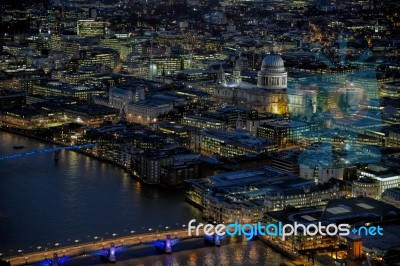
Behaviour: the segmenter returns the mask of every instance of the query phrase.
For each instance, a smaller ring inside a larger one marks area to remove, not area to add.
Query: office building
[[[35,94],[50,97],[54,97],[63,96],[79,98],[79,99],[89,101],[92,97],[96,96],[100,96],[104,94],[104,91],[100,89],[96,89],[83,86],[75,86],[65,83],[63,83],[52,81],[48,82],[44,82],[37,84],[32,84],[32,93]]]
[[[268,152],[275,151],[277,147],[275,142],[269,139],[267,139],[250,136],[249,132],[243,131],[244,130],[228,131],[207,129],[200,132],[200,150],[202,154],[207,155],[219,155],[227,157],[232,157],[249,154],[258,154]]]
[[[280,146],[285,146],[289,144],[293,144],[297,142],[302,140],[303,135],[311,129],[308,124],[304,122],[297,121],[291,120],[282,120],[280,121],[274,121],[265,123],[260,125],[257,129],[257,136],[259,137],[271,139],[275,141]]]
[[[249,222],[258,222],[265,211],[281,210],[291,206],[298,208],[307,207],[326,204],[329,199],[336,198],[340,198],[346,196],[347,190],[341,182],[335,182],[321,186],[315,185],[312,180],[304,179],[290,173],[269,167],[263,167],[236,171],[219,174],[208,178],[188,181],[188,187],[186,193],[187,200],[203,210],[203,214],[206,218],[221,222],[230,222],[234,221]]]
[[[388,189],[392,188],[396,188],[400,186],[400,175],[391,171],[384,167],[377,165],[370,164],[364,169],[359,170],[359,179],[353,182],[353,196],[364,196],[373,198],[380,199],[383,193]]]
[[[109,22],[100,21],[92,20],[78,20],[77,23],[77,35],[80,37],[103,36],[108,36],[110,33],[110,26]]]

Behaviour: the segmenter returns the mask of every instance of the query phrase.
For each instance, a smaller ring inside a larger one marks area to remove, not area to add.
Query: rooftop
[[[216,130],[210,129],[201,131],[203,136],[209,136],[220,140],[227,144],[237,145],[246,147],[254,149],[255,148],[262,148],[268,146],[273,146],[277,144],[269,139],[254,137],[249,135],[249,132],[241,130],[231,131]]]
[[[304,122],[292,120],[283,120],[279,121],[274,121],[265,123],[260,126],[263,127],[267,127],[279,129],[284,129],[288,128],[301,127],[307,126],[308,124]]]
[[[291,223],[298,222],[307,224],[308,223],[315,223],[320,222],[324,224],[337,223],[347,223],[354,226],[363,226],[368,222],[380,222],[384,220],[396,219],[400,219],[400,209],[397,208],[389,204],[367,197],[358,197],[360,198],[333,199],[328,202],[326,206],[298,208],[289,209],[284,211],[276,211],[267,213],[267,216],[272,216],[284,222]]]
[[[400,226],[398,225],[388,225],[390,226],[382,225],[384,234],[383,235],[379,235],[371,236],[373,235],[364,236],[362,240],[363,240],[363,246],[371,250],[379,251],[383,253],[391,249],[397,249],[400,245],[400,238],[398,237],[400,234]]]
[[[80,113],[83,115],[88,115],[92,116],[96,115],[113,114],[117,114],[119,113],[118,109],[113,108],[95,104],[81,104],[79,105],[66,105],[64,109],[68,112],[69,111],[75,113]]]
[[[209,123],[216,123],[223,124],[224,122],[224,121],[212,118],[200,116],[198,115],[187,115],[182,119],[189,119],[201,121]]]
[[[376,221],[389,220],[390,217],[394,218],[395,217],[400,218],[400,209],[397,208],[389,204],[371,198],[365,197],[359,197],[361,198],[337,199],[331,200],[327,205],[324,212],[321,217],[321,221],[330,222],[342,223],[357,224],[365,224],[366,221]]]
[[[52,89],[68,91],[76,92],[79,91],[88,91],[92,90],[91,88],[83,86],[74,86],[70,84],[66,83],[57,82],[55,81],[50,81],[52,82],[41,83],[36,86],[45,87],[49,89]]]

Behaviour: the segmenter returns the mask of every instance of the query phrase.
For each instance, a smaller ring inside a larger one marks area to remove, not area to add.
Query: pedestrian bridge
[[[15,159],[20,158],[31,156],[44,153],[58,152],[62,150],[75,150],[91,148],[95,147],[98,144],[83,144],[81,145],[64,146],[60,147],[52,148],[40,150],[37,151],[27,152],[16,154],[11,155],[3,156],[0,157],[0,161],[11,159]]]

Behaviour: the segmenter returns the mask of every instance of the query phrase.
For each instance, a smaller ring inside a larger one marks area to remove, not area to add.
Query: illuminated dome
[[[284,69],[284,63],[280,55],[276,54],[267,54],[269,55],[265,56],[262,62],[261,69],[274,69],[279,70],[279,71]]]
[[[280,55],[272,53],[265,56],[262,62],[261,69],[258,73],[257,80],[257,87],[261,88],[272,89],[287,89],[287,73],[285,70],[284,63]]]

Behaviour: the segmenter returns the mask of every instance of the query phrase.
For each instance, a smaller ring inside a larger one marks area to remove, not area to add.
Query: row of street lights
[[[22,249],[18,249],[20,250],[17,250],[19,255],[23,256],[24,254]],[[104,239],[97,236],[92,237],[94,238],[95,242],[101,239],[101,240]],[[55,248],[61,246],[61,243],[58,243],[58,242],[54,244]],[[115,239],[118,235],[117,233],[112,233],[112,237]],[[168,225],[164,227],[166,231],[172,228]],[[38,246],[35,248],[39,251],[44,247],[42,246]],[[50,246],[50,243],[46,243],[48,244],[43,248],[46,250],[50,247],[47,246]],[[81,240],[77,239],[73,242],[77,244],[81,242]],[[155,229],[150,227],[148,230],[150,232],[154,231]],[[134,230],[131,230],[130,233],[133,234],[138,232]],[[182,224],[182,228],[186,228],[186,224]],[[0,253],[0,257],[4,255],[3,253]],[[160,228],[163,226],[161,225],[157,226]],[[176,225],[179,225],[179,223],[176,223]],[[157,233],[158,231],[160,229],[157,229]],[[143,237],[139,237],[140,239]],[[141,228],[144,229],[144,227]],[[70,239],[67,240],[70,241]],[[123,230],[126,231],[128,230]],[[107,232],[106,234],[108,234]],[[89,235],[88,237],[90,237]]]

